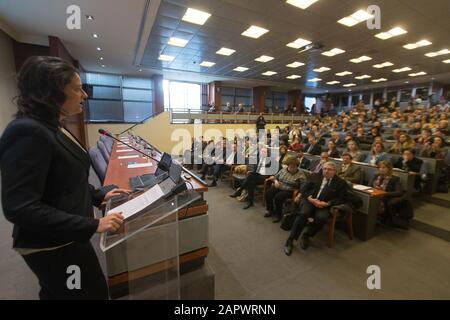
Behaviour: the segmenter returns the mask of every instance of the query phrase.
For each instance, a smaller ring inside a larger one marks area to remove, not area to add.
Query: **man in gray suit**
[[[361,180],[361,170],[360,166],[356,165],[357,164],[352,163],[353,158],[352,157],[349,153],[344,153],[342,156],[343,163],[339,166],[338,165],[337,175],[341,178],[345,180],[349,181],[353,183],[359,184]]]

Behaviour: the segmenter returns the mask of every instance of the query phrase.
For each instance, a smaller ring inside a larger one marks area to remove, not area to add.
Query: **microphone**
[[[161,161],[156,159],[149,155],[130,145],[120,140],[115,137],[110,133],[107,131],[103,129],[99,129],[98,132],[99,134],[110,137],[111,138],[116,141],[121,143],[147,157],[153,160],[158,163],[158,168],[164,171],[169,172],[170,168],[170,164],[167,163],[167,161]],[[171,156],[165,153],[164,153],[162,158],[169,157]]]

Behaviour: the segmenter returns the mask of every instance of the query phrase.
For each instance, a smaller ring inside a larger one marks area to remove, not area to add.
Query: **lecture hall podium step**
[[[411,223],[411,227],[418,230],[450,242],[450,210],[446,207],[441,206],[431,203],[427,202],[423,202],[415,206],[415,214],[414,218]]]

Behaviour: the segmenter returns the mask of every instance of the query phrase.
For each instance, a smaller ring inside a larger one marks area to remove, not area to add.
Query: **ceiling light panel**
[[[158,59],[162,61],[169,62],[173,61],[175,58],[174,56],[166,55],[161,54]]]
[[[443,55],[450,54],[450,50],[446,49],[442,49],[442,50],[435,52],[431,52],[424,55],[431,58]]]
[[[199,25],[204,25],[211,15],[212,14],[210,14],[206,12],[191,8],[188,8],[185,14],[182,19],[184,21]]]
[[[361,75],[363,76],[358,76],[354,78],[360,80],[371,78],[371,76],[369,75]]]
[[[200,62],[200,66],[205,67],[211,67],[215,65],[215,64],[214,62],[204,61],[201,63]]]
[[[374,18],[374,16],[363,10],[358,10],[358,11],[349,16],[342,18],[337,22],[348,27],[352,27],[364,21]]]
[[[391,72],[397,73],[400,73],[409,71],[413,70],[409,67],[405,67],[403,68],[395,69]]]
[[[319,0],[287,0],[286,3],[287,3],[294,6],[304,10],[305,9],[306,9],[310,6],[318,1]]]
[[[345,50],[339,49],[340,48],[335,48],[329,51],[324,52],[321,54],[329,57],[332,57],[340,54],[345,53]]]
[[[169,45],[180,47],[185,47],[189,41],[187,40],[182,39],[174,37],[171,37],[168,42]]]
[[[361,57],[349,60],[351,62],[357,64],[368,61],[372,60],[372,58],[367,56],[361,56]]]
[[[293,80],[301,78],[301,76],[297,75],[291,75],[285,78]]]
[[[331,70],[330,68],[324,67],[319,67],[321,68],[317,68],[312,71],[320,73],[325,72]]]
[[[407,31],[400,27],[395,27],[387,32],[383,32],[376,35],[374,36],[382,40],[386,40],[391,38],[394,37],[402,35],[407,33]]]
[[[353,72],[345,71],[344,72],[336,73],[336,77],[337,76],[343,77],[344,76],[353,74]]]
[[[227,56],[229,56],[235,53],[236,51],[236,50],[231,49],[223,47],[221,49],[216,52],[216,54]]]
[[[312,43],[311,41],[300,38],[298,38],[298,39],[292,42],[287,44],[286,46],[297,49],[301,48]]]
[[[393,66],[394,64],[390,62],[383,62],[385,63],[374,65],[373,66],[373,67],[379,69],[387,67]]]
[[[413,50],[422,47],[432,45],[432,42],[431,42],[427,40],[422,40],[415,43],[411,43],[403,46],[405,48],[409,50]]]
[[[239,72],[244,72],[248,70],[249,70],[249,68],[243,67],[238,67],[232,70]]]
[[[270,56],[263,55],[259,57],[254,60],[260,62],[264,63],[268,62],[274,59],[274,58]]]
[[[326,83],[329,85],[333,85],[340,84],[340,81],[331,81]]]
[[[252,38],[257,39],[268,32],[270,31],[264,28],[252,25],[252,26],[242,33],[241,35]]]
[[[267,76],[271,76],[277,74],[277,72],[272,71],[268,71],[264,73],[262,73],[262,75]]]
[[[301,66],[303,66],[306,64],[299,62],[294,62],[285,66],[288,66],[286,67],[293,68],[297,68]]]
[[[319,78],[312,78],[314,79],[309,79],[308,82],[319,82],[323,80]]]

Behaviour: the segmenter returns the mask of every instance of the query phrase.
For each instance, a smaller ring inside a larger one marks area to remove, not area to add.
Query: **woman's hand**
[[[96,232],[99,233],[111,232],[112,233],[118,231],[123,224],[124,217],[123,217],[121,212],[119,213],[113,213],[108,215],[104,217],[99,220],[99,224]]]
[[[104,201],[107,201],[111,199],[112,197],[123,194],[130,194],[132,190],[124,189],[117,188],[112,190],[105,195]]]

